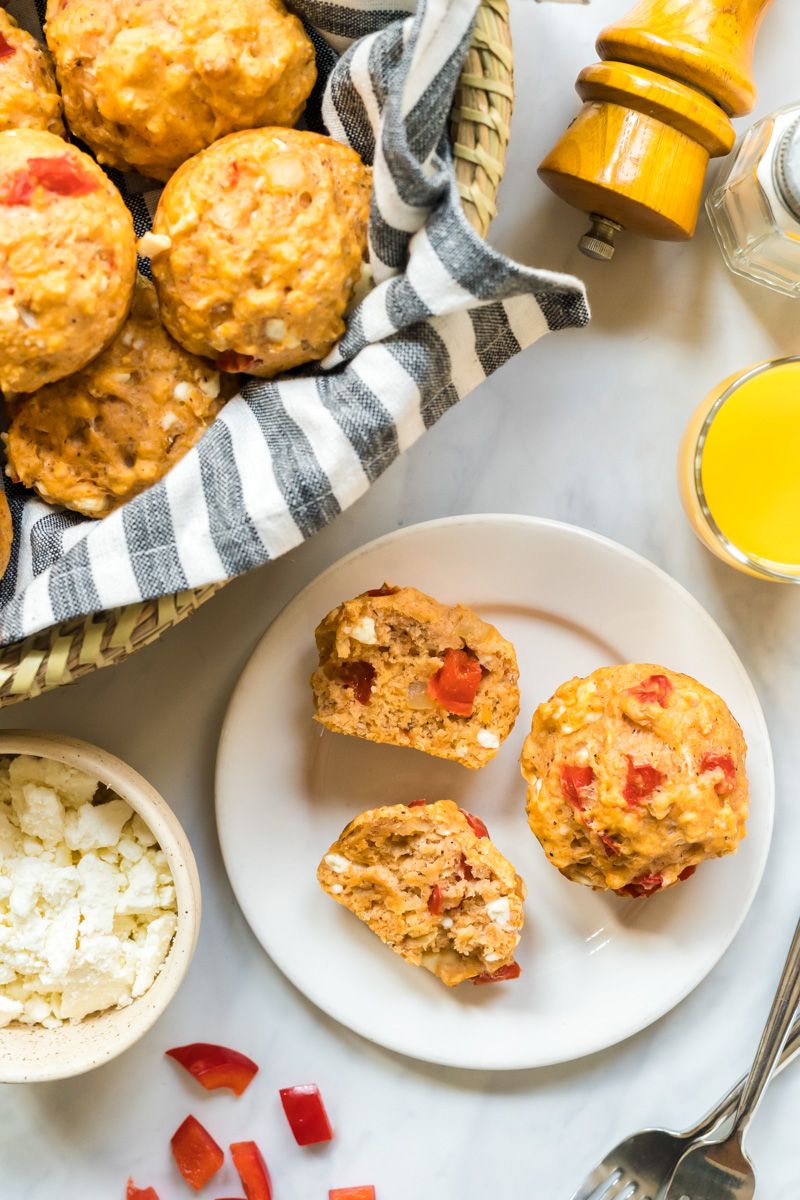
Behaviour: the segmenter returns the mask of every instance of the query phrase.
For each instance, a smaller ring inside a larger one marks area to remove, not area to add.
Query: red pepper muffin
[[[60,136],[64,135],[61,99],[57,90],[54,72],[47,50],[29,33],[20,28],[4,8],[0,8],[0,131],[23,127],[45,130]]]
[[[421,800],[408,805],[389,805],[365,812],[354,819],[327,852],[318,869],[318,880],[325,891],[368,925],[384,943],[410,963],[426,968],[451,988],[467,980],[482,983],[518,978],[520,969],[514,958],[524,919],[525,883],[491,841],[484,823],[448,799],[431,803]]]
[[[448,606],[413,588],[385,585],[343,603],[326,616],[315,632],[320,665],[311,678],[316,719],[328,729],[382,743],[415,748],[435,756],[454,760],[469,768],[480,768],[493,758],[513,727],[519,711],[518,667],[514,648],[496,629],[464,605]]]
[[[528,784],[527,820],[549,859],[568,879],[625,896],[644,897],[690,877],[701,862],[734,852],[745,835],[749,801],[745,761],[746,747],[742,732],[721,697],[692,678],[651,664],[627,664],[599,669],[584,679],[572,679],[536,710],[521,756],[521,770]]]
[[[164,321],[174,338],[191,352],[215,359],[219,368],[267,377],[325,356],[344,331],[344,312],[361,277],[365,254],[372,174],[354,151],[326,137],[306,131],[266,128],[228,135],[187,162],[172,177],[161,196],[153,224],[152,268]]]
[[[281,0],[106,0],[48,0],[46,36],[54,55],[68,122],[103,163],[122,169],[135,168],[144,175],[165,181],[182,162],[227,133],[269,125],[295,125],[317,78],[314,49],[298,18],[287,12]]]
[[[12,421],[5,439],[8,462],[6,472],[12,479],[36,490],[43,499],[95,518],[105,516],[162,478],[201,438],[235,388],[234,376],[218,374],[211,363],[188,354],[172,340],[161,324],[153,284],[139,276],[130,315],[110,347],[79,372],[25,396],[13,405]]]
[[[77,371],[103,350],[116,335],[129,311],[136,274],[136,249],[132,217],[110,179],[88,155],[49,132],[30,129],[0,131],[0,389],[5,393],[28,392]]]

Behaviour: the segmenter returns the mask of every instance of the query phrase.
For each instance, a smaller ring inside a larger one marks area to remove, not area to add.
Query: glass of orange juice
[[[686,429],[679,454],[679,483],[682,501],[696,534],[713,553],[731,566],[764,580],[800,583],[800,356],[762,363],[725,380],[699,406]]]

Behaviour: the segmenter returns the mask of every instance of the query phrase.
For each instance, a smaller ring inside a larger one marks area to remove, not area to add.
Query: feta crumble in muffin
[[[491,841],[484,823],[449,800],[429,802],[421,801],[380,807],[355,817],[318,865],[318,879],[325,892],[361,919],[384,943],[411,964],[426,968],[451,988],[467,980],[480,984],[516,978],[521,971],[514,959],[524,920],[525,884]]]
[[[734,852],[745,835],[749,801],[745,762],[746,747],[741,729],[720,697],[692,678],[652,664],[626,664],[601,669],[563,684],[534,714],[531,731],[522,749],[521,768],[528,785],[527,820],[549,859],[568,879],[625,896],[644,897],[689,878],[703,861]]]
[[[514,647],[493,627],[464,605],[446,606],[415,588],[386,585],[342,603],[327,615],[315,631],[320,665],[311,678],[316,719],[328,729],[382,743],[410,747],[477,769],[490,761],[512,729],[519,710],[518,669]]]

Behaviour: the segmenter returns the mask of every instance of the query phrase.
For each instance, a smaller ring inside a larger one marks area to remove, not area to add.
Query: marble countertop
[[[590,263],[574,249],[584,223],[537,182],[535,165],[576,110],[573,78],[593,57],[593,40],[602,25],[628,7],[619,0],[595,0],[587,7],[517,2],[513,8],[518,87],[514,134],[493,243],[526,262],[583,275],[595,316],[589,330],[550,336],[519,357],[453,410],[376,484],[367,497],[301,550],[229,586],[185,625],[119,667],[1,715],[0,727],[52,728],[96,741],[131,762],[168,798],[190,835],[201,869],[205,910],[199,947],[187,981],[165,1017],[136,1048],[88,1077],[54,1084],[0,1089],[0,1197],[7,1200],[117,1200],[128,1175],[159,1189],[162,1200],[189,1194],[169,1161],[168,1138],[189,1110],[206,1120],[221,1142],[255,1136],[270,1159],[278,1200],[324,1200],[329,1186],[375,1182],[380,1200],[481,1200],[499,1185],[508,1200],[568,1200],[583,1171],[622,1135],[647,1123],[682,1125],[700,1115],[745,1067],[755,1044],[800,907],[797,701],[800,676],[800,590],[748,580],[718,563],[696,542],[680,510],[674,479],[676,445],[688,413],[714,383],[763,357],[800,353],[800,305],[728,275],[704,218],[694,243],[673,246],[625,239],[612,265]],[[438,516],[482,510],[536,514],[580,524],[619,540],[662,565],[704,603],[736,646],[760,693],[775,746],[778,792],[776,833],[765,881],[739,938],[710,977],[667,1018],[617,1048],[559,1068],[509,1074],[467,1073],[421,1065],[369,1045],[316,1012],[278,973],[251,935],[234,901],[223,870],[214,827],[212,771],[219,727],[232,688],[262,630],[290,597],[329,563],[366,540],[398,527]],[[775,1081],[748,1139],[764,1197],[795,1200],[800,1183],[795,1117],[800,1101],[800,1064]],[[164,1047],[200,1038],[228,1043],[254,1054],[263,1071],[244,1098],[206,1097],[160,1058]],[[757,48],[760,114],[796,99],[800,7],[785,0],[769,13]],[[278,1108],[277,1087],[314,1079],[327,1097],[339,1136],[329,1148],[308,1153],[295,1148]],[[241,1192],[228,1168],[208,1197]]]

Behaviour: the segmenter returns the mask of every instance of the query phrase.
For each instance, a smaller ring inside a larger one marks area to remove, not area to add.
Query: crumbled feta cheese
[[[64,841],[71,850],[87,851],[114,846],[120,837],[122,828],[133,815],[132,810],[123,800],[116,799],[101,805],[82,804],[76,811],[69,812],[66,817]]]
[[[341,894],[343,891],[343,885],[339,884],[335,884],[331,886],[331,892],[335,894]]]
[[[477,734],[477,741],[481,747],[495,749],[500,746],[500,739],[498,734],[492,730],[481,728]]]
[[[443,928],[448,930],[452,928],[454,923],[453,918],[446,916],[442,918],[440,923]]]
[[[364,615],[351,625],[342,627],[344,633],[362,644],[369,645],[377,645],[378,641],[374,619]]]
[[[170,249],[172,245],[172,240],[169,236],[161,234],[157,234],[148,231],[139,238],[137,245],[137,252],[140,256],[145,257],[153,258]]]
[[[53,761],[22,756],[0,764],[0,1028],[12,1021],[49,1028],[116,1005],[124,1008],[151,986],[167,955],[177,924],[175,890],[168,862],[145,823],[118,797],[93,805],[98,789],[97,779]]]
[[[173,389],[173,395],[175,399],[181,402],[189,400],[192,394],[192,385],[186,381],[182,380],[177,383]]]
[[[286,335],[286,326],[284,321],[278,318],[267,319],[265,326],[265,333],[267,340],[274,342],[281,342]]]
[[[332,853],[325,856],[324,862],[336,873],[339,874],[346,873],[352,865],[350,861],[345,857],[334,853]]]
[[[486,911],[492,921],[502,928],[508,928],[510,924],[511,918],[510,905],[507,897],[501,897],[486,904]]]
[[[199,382],[198,386],[205,396],[211,399],[215,399],[219,396],[221,388],[220,377],[219,373],[215,373],[206,378],[202,378]]]

